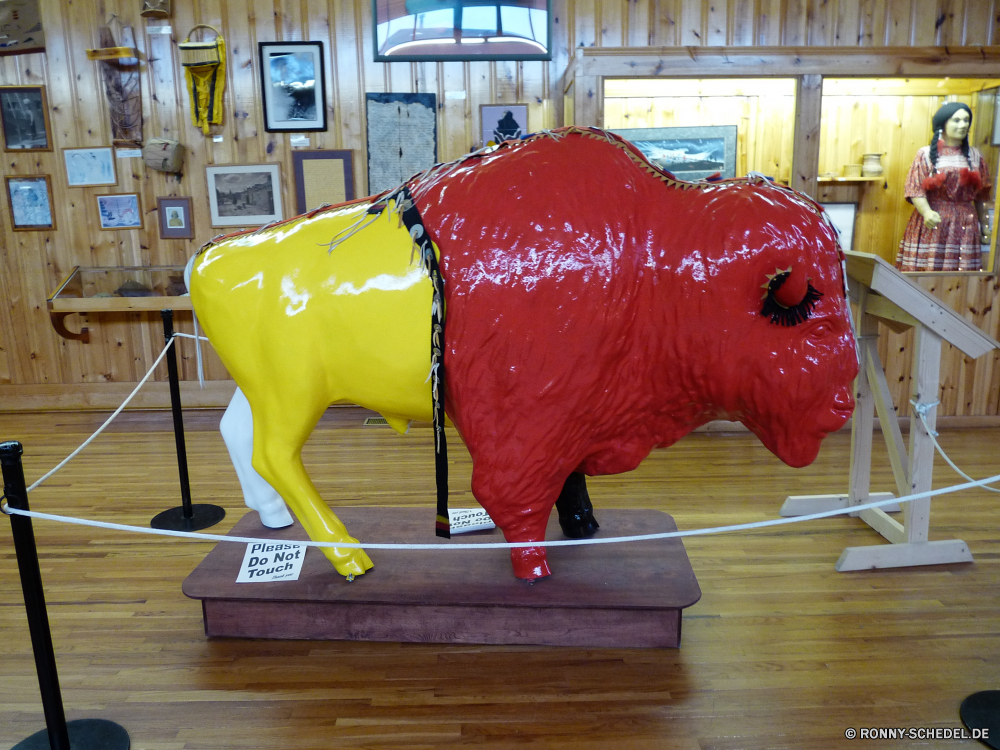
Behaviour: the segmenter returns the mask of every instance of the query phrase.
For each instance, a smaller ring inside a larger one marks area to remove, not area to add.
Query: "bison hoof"
[[[515,576],[522,579],[532,580],[552,575],[547,563],[545,549],[540,547],[527,547],[525,548],[515,548],[511,550],[511,557],[513,569]]]
[[[373,567],[373,563],[363,550],[357,549],[342,550],[337,548],[322,548],[324,555],[331,561],[338,573],[352,580],[354,576],[362,575]]]
[[[565,536],[572,539],[583,539],[591,536],[598,530],[599,525],[593,514],[593,508],[586,485],[586,478],[584,474],[579,472],[573,472],[567,479],[556,503],[560,525]]]

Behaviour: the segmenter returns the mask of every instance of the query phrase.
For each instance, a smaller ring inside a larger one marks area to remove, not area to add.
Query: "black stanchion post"
[[[185,443],[176,350],[175,344],[169,348],[166,355],[169,383],[182,501],[181,506],[161,512],[152,519],[151,524],[153,528],[183,531],[195,531],[213,526],[224,518],[225,512],[222,507],[209,504],[192,504]],[[172,310],[161,310],[165,341],[169,345],[174,334]]]
[[[10,520],[45,719],[46,729],[36,733],[16,745],[12,750],[129,750],[129,738],[124,729],[115,723],[103,720],[86,719],[67,723],[62,702],[54,651],[44,598],[44,594],[31,518],[12,514]],[[23,451],[22,445],[16,441],[0,442],[0,457],[6,501],[10,508],[27,511],[29,508],[21,458]]]

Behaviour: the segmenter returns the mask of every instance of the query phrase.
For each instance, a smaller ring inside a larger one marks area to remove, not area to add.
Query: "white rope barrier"
[[[816,520],[955,492],[978,487],[996,492],[1000,490],[986,485],[1000,481],[1000,475],[981,480],[974,480],[959,469],[947,455],[936,440],[937,433],[931,430],[925,416],[938,402],[930,404],[919,404],[911,400],[914,409],[928,433],[935,447],[949,465],[969,482],[967,483],[890,499],[793,517],[740,524],[652,534],[576,540],[558,540],[514,543],[503,542],[489,543],[364,543],[318,542],[307,540],[280,540],[284,542],[320,548],[357,549],[443,550],[486,549],[508,549],[534,547],[553,547],[624,543],[754,530]],[[158,529],[84,519],[12,508],[0,496],[0,513],[110,530],[220,542],[259,543],[274,543],[274,539],[209,534]],[[150,377],[177,337],[208,341],[206,337],[175,332],[167,342],[152,366],[121,405],[96,431],[65,459],[26,489],[31,492],[63,467],[90,444],[124,409]]]
[[[1000,481],[1000,474],[986,479],[929,491],[790,518],[782,518],[749,523],[652,534],[578,540],[559,540],[515,543],[359,543],[317,542],[309,540],[276,540],[282,542],[322,548],[355,549],[439,550],[476,549],[508,549],[532,547],[555,547],[621,543],[696,536],[766,528],[826,518],[899,503],[956,492]],[[275,543],[275,539],[219,535],[156,529],[82,519],[10,508],[6,503],[0,503],[0,509],[3,513],[105,529],[213,541],[249,543]]]
[[[162,360],[173,343],[173,337],[167,342],[152,366],[121,405],[88,439],[56,466],[27,488],[28,492],[32,491],[57,472],[89,445],[115,419],[134,397],[149,378]]]
[[[955,472],[968,481],[974,481],[971,477],[961,470],[950,458],[945,452],[936,439],[939,433],[931,429],[927,421],[926,417],[930,410],[940,403],[940,401],[935,401],[929,404],[918,403],[911,399],[910,403],[913,407],[914,411],[918,416],[933,444],[942,457]],[[1000,493],[1000,489],[983,485],[983,489],[993,492]]]

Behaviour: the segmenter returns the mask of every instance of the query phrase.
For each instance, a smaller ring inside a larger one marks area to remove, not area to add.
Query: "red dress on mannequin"
[[[904,194],[906,198],[926,197],[931,208],[941,215],[941,224],[933,230],[926,227],[922,216],[915,209],[909,220],[897,254],[896,267],[902,271],[980,271],[981,249],[979,224],[974,202],[988,200],[991,186],[985,162],[977,149],[970,147],[970,159],[966,160],[959,147],[949,147],[939,140],[938,149],[937,174],[932,174],[929,145],[918,151],[908,175]],[[969,169],[970,160],[976,169]]]

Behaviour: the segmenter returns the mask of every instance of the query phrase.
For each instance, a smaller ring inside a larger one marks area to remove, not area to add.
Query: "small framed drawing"
[[[211,223],[212,227],[242,227],[268,224],[283,218],[281,196],[279,164],[261,164],[260,165],[220,166],[206,168],[207,174]]]
[[[46,175],[15,177],[9,176],[5,177],[7,198],[14,231],[31,231],[54,230],[56,226],[50,177]]]
[[[262,42],[258,43],[261,71],[262,100],[264,110],[265,130],[269,132],[290,132],[323,131],[327,130],[323,42]]]
[[[96,196],[100,220],[100,226],[102,230],[113,230],[142,228],[143,224],[138,194],[107,194]]]
[[[481,124],[481,145],[498,144],[505,140],[515,140],[528,133],[527,122],[528,108],[527,104],[484,104],[480,106]]]
[[[354,196],[353,171],[353,155],[351,150],[303,150],[292,152],[292,156],[296,195],[296,213],[301,214],[326,204],[334,205],[352,200]]]
[[[117,181],[112,148],[80,148],[78,149],[64,149],[63,153],[67,172],[67,181],[69,187],[99,186],[116,185]]]
[[[724,179],[735,177],[737,134],[737,125],[723,126],[677,127],[625,129],[616,129],[612,131],[632,142],[646,157],[653,164],[683,180],[690,181],[702,180],[717,173]]]
[[[0,86],[0,114],[5,151],[51,151],[50,125],[46,95],[44,86]]]
[[[157,200],[158,216],[160,231],[160,239],[192,239],[194,235],[191,217],[191,197],[159,197]]]

